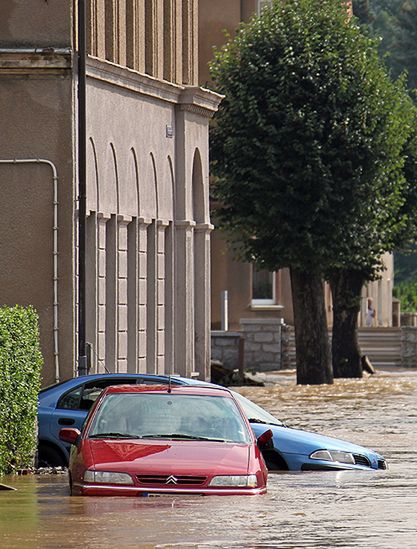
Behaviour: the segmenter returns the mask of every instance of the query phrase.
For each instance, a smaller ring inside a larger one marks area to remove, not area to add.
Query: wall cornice
[[[223,96],[204,88],[183,86],[157,79],[153,77],[119,65],[92,56],[88,56],[87,61],[87,77],[126,89],[139,94],[149,96],[159,100],[175,104],[179,104],[181,110],[192,112],[204,117],[211,117],[217,110]]]
[[[204,117],[211,118],[218,109],[218,107],[224,96],[207,89],[199,87],[185,87],[182,92],[179,101],[181,110],[182,110],[194,113]]]
[[[86,66],[87,66],[87,77],[126,89],[140,94],[149,96],[164,101],[172,103],[178,103],[181,92],[184,88],[175,84],[157,79],[153,77],[119,65],[100,59],[88,55]]]
[[[42,49],[38,48],[31,49],[25,48],[9,48],[5,49],[0,49],[0,75],[29,75],[43,74],[58,75],[67,74],[72,71],[73,63],[73,55],[71,50],[66,48],[46,48]]]

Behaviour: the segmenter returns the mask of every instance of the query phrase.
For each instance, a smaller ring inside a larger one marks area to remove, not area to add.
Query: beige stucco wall
[[[0,114],[2,122],[2,131],[0,135],[0,159],[46,159],[54,163],[58,172],[59,228],[58,235],[59,258],[58,265],[59,333],[59,359],[62,376],[68,377],[72,375],[74,363],[73,264],[73,217],[74,213],[72,140],[73,140],[72,85],[70,61],[66,61],[68,69],[56,69],[59,75],[49,73],[55,69],[33,68],[33,60],[23,59],[16,55],[11,62],[9,55],[8,67],[1,66],[6,56],[0,54]],[[1,215],[0,264],[0,303],[8,305],[33,305],[39,313],[42,350],[45,359],[44,384],[51,383],[55,380],[53,349],[53,242],[53,181],[51,168],[46,165],[2,165],[0,170]],[[55,62],[62,66],[62,60],[48,59],[49,68]],[[38,58],[37,65],[42,67],[43,61]]]
[[[195,373],[207,380],[210,366],[209,311],[210,304],[209,249],[210,224],[208,198],[208,122],[221,98],[198,87],[197,45],[198,37],[198,1],[192,0],[143,1],[89,0],[87,7],[88,50],[92,55],[87,62],[87,246],[86,265],[87,299],[87,337],[92,346],[93,371],[133,371]],[[59,359],[61,380],[70,377],[77,372],[77,143],[76,46],[72,43],[76,32],[72,1],[12,0],[4,5],[0,25],[0,47],[9,49],[0,53],[0,105],[3,131],[0,140],[0,159],[44,158],[56,165],[58,176],[59,257],[58,261]],[[33,304],[40,313],[42,346],[45,358],[44,384],[53,382],[56,374],[53,358],[52,179],[50,167],[42,165],[0,165],[1,229],[0,302],[8,304]]]
[[[112,371],[174,372],[189,375],[196,370],[203,379],[209,376],[209,236],[208,171],[208,105],[194,104],[196,95],[205,100],[211,93],[165,83],[158,83],[138,73],[127,72],[108,62],[90,59],[88,63],[88,159],[87,204],[93,226],[88,252],[90,256],[97,253],[95,259],[90,259],[88,329],[89,340],[94,350],[94,368],[99,372],[106,368]],[[115,291],[109,290],[111,276],[116,277]],[[112,229],[116,232],[116,245],[111,245]],[[132,276],[139,281],[138,287],[132,286]],[[111,314],[116,319],[108,324]]]
[[[203,86],[210,81],[208,62],[213,58],[213,48],[221,46],[225,41],[225,31],[233,35],[241,19],[241,4],[240,0],[229,0],[225,3],[224,0],[200,0],[199,11],[199,22],[200,26],[199,39],[199,76],[200,82]]]
[[[35,47],[39,48],[54,47],[71,47],[73,27],[72,22],[73,0],[55,0],[51,1],[39,0],[3,0],[1,4],[0,31],[0,48],[23,47]]]

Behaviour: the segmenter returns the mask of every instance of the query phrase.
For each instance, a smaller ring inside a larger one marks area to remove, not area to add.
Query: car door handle
[[[70,418],[61,418],[58,420],[58,424],[61,425],[69,426],[75,424],[75,420]]]

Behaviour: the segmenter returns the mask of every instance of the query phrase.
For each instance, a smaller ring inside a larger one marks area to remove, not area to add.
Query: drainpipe
[[[52,169],[53,181],[53,339],[54,343],[53,345],[55,373],[55,380],[58,384],[60,380],[59,353],[58,340],[59,323],[58,325],[58,308],[59,304],[58,299],[58,179],[56,166],[51,161],[44,159],[25,158],[23,159],[0,159],[0,164],[46,164]]]
[[[79,239],[78,246],[78,362],[78,376],[85,375],[88,373],[88,368],[86,348],[86,269],[85,265],[86,243],[86,7],[85,0],[78,0],[78,90],[77,94],[78,102],[78,235]]]

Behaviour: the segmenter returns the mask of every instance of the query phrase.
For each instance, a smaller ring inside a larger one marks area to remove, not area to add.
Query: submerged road
[[[332,386],[296,387],[293,375],[278,375],[278,383],[264,387],[243,387],[238,390],[290,425],[344,439],[376,449],[388,459],[389,469],[385,471],[363,472],[319,472],[270,474],[268,494],[260,497],[208,497],[96,498],[68,497],[67,476],[31,476],[0,479],[18,491],[0,491],[0,549],[81,548],[86,549],[152,547],[207,548],[317,548],[417,549],[417,370],[392,370],[359,380],[339,380]]]

